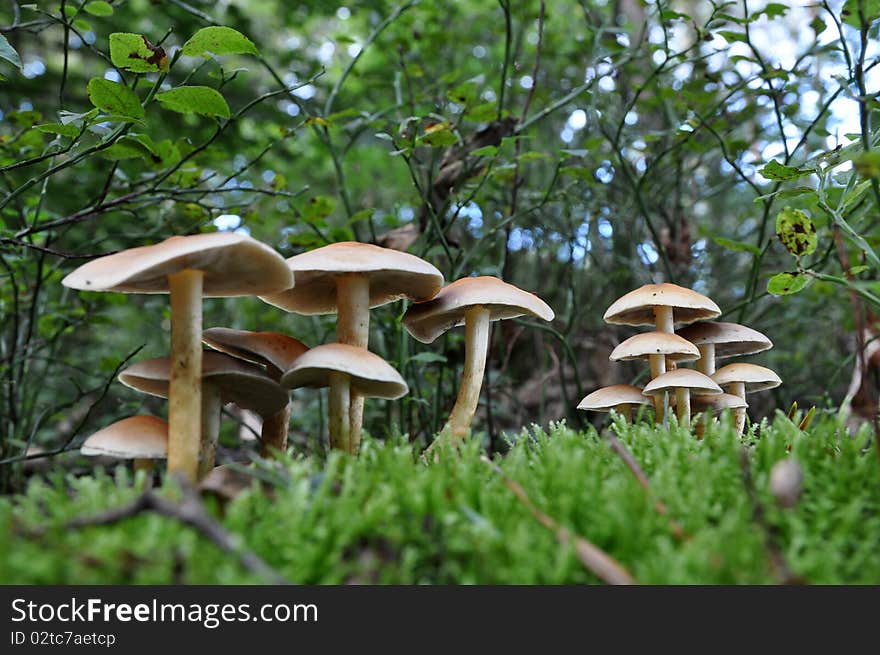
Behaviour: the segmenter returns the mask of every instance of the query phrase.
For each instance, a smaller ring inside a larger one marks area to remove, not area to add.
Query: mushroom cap
[[[675,333],[697,346],[708,344],[715,344],[715,359],[735,356],[750,355],[770,349],[773,345],[770,339],[761,333],[749,327],[729,322],[699,322],[680,329]]]
[[[286,262],[295,279],[295,285],[285,291],[262,295],[261,300],[290,312],[308,315],[337,313],[336,277],[346,275],[363,275],[369,278],[370,308],[376,307],[404,298],[419,301],[433,298],[443,285],[443,276],[436,267],[414,255],[370,244],[355,242],[338,242],[288,258]]]
[[[675,334],[660,332],[649,332],[635,335],[620,343],[612,352],[609,358],[611,361],[630,360],[644,358],[650,355],[665,355],[668,359],[677,362],[700,360],[700,352],[694,344]]]
[[[550,322],[555,316],[553,310],[536,295],[518,288],[495,277],[483,276],[462,278],[446,286],[432,300],[412,305],[406,313],[403,320],[404,326],[413,337],[424,343],[430,343],[449,329],[463,324],[466,310],[481,305],[490,311],[490,320],[494,321],[518,317],[527,314]]]
[[[297,339],[281,333],[240,330],[222,327],[208,328],[203,333],[203,342],[215,349],[237,358],[263,365],[272,366],[283,372],[290,367],[294,360],[308,350],[308,347]]]
[[[232,402],[242,408],[254,411],[262,416],[272,416],[283,408],[289,401],[288,393],[276,382],[268,377],[262,369],[222,353],[205,350],[202,355],[202,384],[212,384],[220,391],[221,399],[225,403]],[[119,373],[119,380],[128,387],[156,396],[167,398],[169,393],[169,383],[171,372],[170,357],[161,357],[138,362]]]
[[[628,405],[647,404],[648,400],[642,393],[641,389],[632,385],[620,384],[601,388],[589,394],[580,401],[577,408],[583,410],[606,412],[622,404]]]
[[[692,290],[670,283],[645,285],[624,295],[613,303],[605,312],[604,319],[606,323],[637,326],[656,324],[653,310],[654,306],[667,306],[673,308],[673,319],[675,323],[687,323],[714,318],[721,314],[720,308],[709,298]]]
[[[217,297],[254,295],[281,291],[294,285],[293,277],[280,254],[268,246],[248,236],[229,232],[175,236],[153,245],[134,248],[95,259],[79,267],[62,280],[63,285],[76,289],[94,291],[112,291],[128,293],[169,293],[168,276],[186,270],[200,270],[204,272],[203,295]]]
[[[167,455],[167,447],[169,426],[166,421],[152,416],[142,415],[125,418],[110,425],[88,437],[79,449],[82,454],[88,456],[107,456],[126,459],[165,459]]]
[[[350,385],[364,396],[391,399],[400,398],[408,393],[408,386],[398,372],[380,357],[362,348],[344,344],[332,343],[311,348],[297,359],[281,378],[281,384],[287,388],[311,387],[318,388],[330,386],[330,373],[341,372],[350,376]]]
[[[769,368],[749,363],[733,363],[720,368],[711,376],[716,383],[723,386],[741,382],[745,384],[745,389],[747,393],[755,392],[774,388],[780,386],[782,382],[778,375]]]
[[[691,395],[691,401],[692,407],[698,411],[704,411],[709,410],[714,413],[722,411],[726,409],[743,409],[748,407],[747,402],[736,395],[725,393],[709,395]]]
[[[656,377],[646,385],[643,391],[644,395],[658,395],[669,390],[686,388],[695,393],[706,395],[723,393],[721,387],[709,377],[693,369],[679,368]]]

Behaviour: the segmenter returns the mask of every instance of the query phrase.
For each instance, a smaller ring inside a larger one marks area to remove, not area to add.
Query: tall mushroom
[[[252,410],[264,417],[275,415],[288,403],[288,395],[277,382],[271,379],[259,368],[222,353],[207,351],[202,356],[202,389],[200,410],[202,433],[200,437],[198,479],[202,478],[213,468],[221,414],[223,404],[231,402],[243,408]],[[167,399],[170,390],[171,362],[168,357],[140,361],[120,372],[119,379],[123,384],[139,391]]]
[[[169,293],[171,308],[171,372],[169,414],[168,470],[192,481],[197,477],[200,434],[201,385],[199,375],[201,368],[202,297],[221,297],[265,294],[281,291],[294,285],[293,276],[280,255],[268,246],[247,236],[234,233],[212,233],[172,237],[157,244],[130,249],[90,261],[66,276],[62,282],[65,286],[86,291],[113,291],[127,293]]]
[[[778,375],[769,368],[749,363],[733,363],[720,368],[712,375],[712,379],[719,385],[745,401],[745,394],[774,388],[780,386],[782,382]],[[746,413],[745,408],[735,410],[736,429],[739,434],[743,433],[745,425]]]
[[[710,376],[716,371],[716,360],[729,357],[755,354],[772,348],[773,344],[765,335],[749,327],[729,322],[698,322],[679,329],[676,333],[699,348],[701,356],[696,365],[697,370]]]
[[[675,323],[686,324],[714,318],[720,315],[720,308],[709,298],[692,290],[670,283],[645,285],[624,295],[614,302],[605,312],[604,319],[608,324],[639,326],[654,325],[657,332],[673,333]],[[663,394],[654,395],[656,421],[662,420],[664,412]]]
[[[142,415],[129,417],[118,421],[89,436],[82,444],[80,451],[85,456],[106,456],[124,459],[132,459],[135,471],[143,470],[150,484],[155,459],[166,459],[169,427],[167,421],[151,416]]]
[[[341,241],[289,258],[287,262],[297,284],[285,292],[263,295],[262,300],[288,311],[308,315],[337,313],[337,342],[368,349],[370,309],[404,298],[416,301],[423,301],[434,297],[443,285],[443,276],[434,266],[413,255],[369,244]],[[359,444],[363,418],[363,401],[355,390],[349,409],[351,442],[356,452]]]
[[[453,439],[460,439],[466,435],[476,410],[485,369],[489,340],[490,322],[528,315],[547,321],[554,320],[554,311],[536,295],[520,289],[497,278],[488,276],[462,278],[445,287],[432,300],[412,305],[406,313],[403,320],[405,327],[413,337],[424,343],[430,343],[451,328],[460,325],[465,325],[465,355],[463,375],[457,399],[447,423]]]
[[[722,394],[722,389],[711,378],[695,370],[681,368],[661,375],[654,379],[646,385],[643,391],[645,395],[658,396],[670,391],[675,391],[677,416],[681,425],[686,427],[690,425],[690,396],[691,392],[702,395]]]
[[[580,410],[600,412],[609,412],[613,410],[620,414],[629,422],[632,417],[632,409],[638,405],[647,404],[648,400],[643,394],[640,388],[630,385],[620,384],[602,388],[589,394],[581,400],[577,407]]]
[[[317,388],[329,387],[329,427],[331,446],[356,455],[357,449],[351,438],[348,408],[352,391],[366,397],[378,397],[388,399],[396,399],[408,394],[408,386],[398,372],[381,358],[365,349],[345,344],[331,343],[312,348],[295,360],[292,366],[282,375],[281,384],[288,389],[304,387]]]
[[[206,329],[203,333],[203,342],[217,350],[238,358],[266,366],[268,376],[279,383],[284,371],[288,369],[298,357],[308,350],[307,346],[295,338],[275,332],[258,332],[218,327]],[[264,418],[261,430],[261,454],[266,457],[274,450],[281,452],[286,451],[291,407],[290,401],[283,408],[272,416]]]

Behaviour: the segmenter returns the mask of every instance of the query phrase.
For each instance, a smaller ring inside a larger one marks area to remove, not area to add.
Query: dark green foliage
[[[521,432],[508,456],[497,460],[506,475],[520,483],[538,508],[613,555],[642,583],[778,583],[769,561],[763,528],[753,520],[753,508],[744,487],[740,454],[747,447],[751,473],[767,522],[792,572],[811,583],[880,583],[880,468],[867,431],[847,436],[830,417],[805,434],[780,414],[772,425],[760,425],[760,436],[739,440],[728,423],[710,430],[702,442],[683,430],[616,424],[613,428],[651,478],[652,499],[597,432],[576,433],[563,425]],[[273,487],[268,497],[254,487],[225,507],[222,523],[287,579],[302,583],[596,583],[596,578],[517,502],[500,477],[479,459],[478,442],[469,443],[460,457],[445,455],[439,463],[426,467],[406,444],[366,442],[360,460],[334,454],[325,462],[309,457],[284,462],[290,480]],[[59,527],[67,520],[124,504],[138,494],[124,468],[114,475],[33,481],[24,495],[0,500],[0,581],[6,583],[263,583],[192,531],[171,520],[147,513],[114,525],[70,530]],[[795,509],[777,509],[767,489],[770,467],[784,457],[796,457],[804,472],[804,492]],[[26,529],[51,526],[42,538],[27,538]],[[669,519],[677,520],[689,537],[675,538]],[[667,504],[668,518],[654,511],[654,499]]]

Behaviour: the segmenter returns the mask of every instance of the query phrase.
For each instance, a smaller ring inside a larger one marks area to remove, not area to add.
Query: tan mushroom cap
[[[141,415],[129,417],[116,422],[89,436],[81,446],[80,451],[85,456],[107,456],[126,459],[163,459],[167,458],[168,422],[152,416]]]
[[[365,349],[345,344],[331,343],[312,348],[297,359],[281,378],[281,384],[288,389],[304,387],[320,388],[330,386],[330,373],[339,372],[348,374],[351,386],[364,396],[391,399],[400,398],[408,393],[408,386],[398,372],[380,357]]]
[[[619,405],[629,405],[648,404],[648,400],[642,393],[642,389],[631,385],[619,384],[602,388],[589,394],[580,401],[577,408],[583,410],[607,412]]]
[[[276,382],[268,377],[260,368],[219,352],[203,351],[202,374],[203,383],[213,385],[219,389],[222,402],[226,403],[231,402],[244,409],[249,409],[263,416],[272,416],[287,405],[289,398],[287,392]],[[127,368],[118,375],[123,384],[139,391],[164,398],[168,397],[171,366],[169,357],[160,357],[139,362]]]
[[[431,299],[443,286],[443,276],[437,268],[414,255],[370,244],[355,242],[341,242],[331,244],[287,259],[287,264],[295,279],[295,286],[283,292],[262,295],[261,300],[288,311],[307,315],[330,314],[337,312],[336,277],[348,274],[359,274],[369,277],[370,307],[376,307],[404,298],[419,301]]]
[[[747,402],[735,395],[726,393],[709,395],[695,395],[691,396],[691,403],[693,408],[698,411],[704,411],[709,410],[713,412],[719,412],[728,409],[744,409],[748,407]]]
[[[756,330],[739,324],[727,322],[699,322],[680,329],[675,333],[697,346],[714,343],[716,359],[734,356],[750,355],[770,349],[773,345],[770,339]]]
[[[203,281],[203,296],[223,297],[228,296],[256,295],[281,291],[294,285],[293,276],[280,255],[270,247],[246,235],[226,232],[186,236],[175,236],[153,245],[134,248],[96,259],[81,266],[65,277],[62,283],[71,288],[94,291],[112,291],[130,293],[169,293],[168,276],[186,270],[200,270],[205,273]]]
[[[206,329],[203,333],[203,342],[217,350],[241,359],[263,365],[270,365],[282,371],[290,367],[295,359],[307,351],[308,347],[297,339],[281,333],[250,331],[219,327]]]
[[[624,295],[613,303],[606,311],[604,317],[605,322],[612,324],[640,326],[641,325],[654,325],[655,319],[653,308],[657,306],[673,307],[674,323],[691,323],[695,321],[713,319],[721,314],[720,308],[709,298],[692,290],[670,283],[645,285]]]
[[[692,369],[679,368],[674,371],[667,372],[655,378],[644,387],[643,394],[648,395],[657,395],[675,389],[688,389],[693,393],[706,395],[722,393],[722,389],[709,377]]]
[[[536,295],[518,288],[495,277],[484,276],[462,278],[446,286],[432,300],[412,305],[406,313],[403,320],[405,327],[412,336],[423,343],[430,343],[449,329],[464,324],[465,311],[478,305],[490,310],[490,320],[495,321],[530,315],[550,322],[555,316],[553,310]]]
[[[675,362],[693,361],[701,358],[699,350],[694,344],[675,334],[659,332],[649,332],[635,335],[625,340],[614,349],[609,357],[610,361],[630,360],[642,358],[652,355],[663,355]]]
[[[750,393],[774,388],[780,386],[782,382],[778,375],[769,368],[749,363],[733,363],[720,368],[712,375],[712,379],[721,386],[737,383],[744,383],[746,392]]]

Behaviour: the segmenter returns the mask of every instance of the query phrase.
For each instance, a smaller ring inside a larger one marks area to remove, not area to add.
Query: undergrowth
[[[518,435],[508,455],[496,460],[506,476],[522,485],[537,508],[612,555],[641,583],[779,583],[767,551],[768,532],[792,572],[807,583],[880,583],[880,468],[868,431],[847,435],[829,418],[805,433],[779,413],[772,425],[764,423],[741,440],[726,422],[710,429],[701,442],[682,429],[616,423],[611,429],[633,454],[651,482],[649,495],[596,430],[578,433],[559,423],[546,431],[534,426]],[[257,484],[224,506],[208,498],[209,508],[240,541],[288,580],[299,583],[424,583],[549,584],[597,582],[569,545],[563,544],[522,505],[471,443],[460,454],[445,453],[437,463],[426,466],[408,444],[366,441],[359,459],[333,453],[327,459],[289,458],[267,491]],[[93,476],[74,478],[59,473],[30,483],[25,494],[0,499],[0,581],[7,584],[231,584],[264,582],[192,529],[172,519],[147,512],[109,526],[70,529],[63,525],[73,517],[96,514],[135,499],[144,483],[121,466],[111,474],[98,470]],[[803,493],[794,509],[778,508],[767,488],[772,464],[788,456],[796,457],[804,472]],[[744,448],[764,519],[758,522],[744,482],[741,455]],[[657,500],[668,508],[665,516],[655,509]],[[177,493],[169,482],[158,493]],[[684,535],[670,527],[678,522]]]

